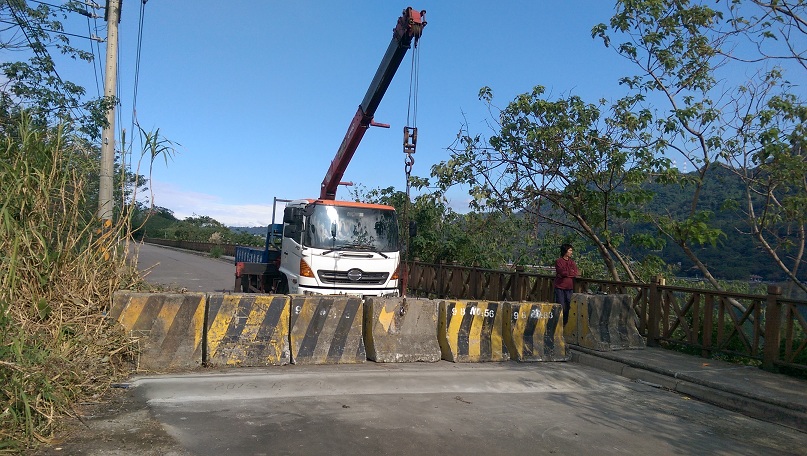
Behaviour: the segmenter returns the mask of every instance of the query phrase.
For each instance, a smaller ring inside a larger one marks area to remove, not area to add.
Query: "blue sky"
[[[176,143],[176,156],[167,164],[156,162],[151,178],[155,204],[173,210],[176,216],[208,215],[228,225],[262,225],[271,221],[272,197],[292,199],[318,197],[320,183],[390,41],[392,28],[406,5],[425,11],[428,24],[421,38],[417,128],[419,139],[413,175],[428,176],[431,165],[449,158],[447,149],[466,119],[474,130],[486,134],[488,113],[476,94],[483,85],[492,87],[499,107],[538,84],[556,96],[578,94],[588,101],[624,95],[616,80],[634,70],[612,51],[590,36],[591,26],[609,20],[614,3],[600,0],[537,1],[533,0],[499,2],[428,0],[410,4],[385,1],[327,1],[323,0],[275,1],[150,0],[145,4],[136,114],[139,125]],[[373,128],[366,134],[343,179],[371,188],[392,186],[404,189],[402,129],[406,122],[411,53],[407,56],[375,115],[376,121],[393,125],[390,129]],[[131,129],[140,1],[125,0],[120,28],[118,128]],[[68,61],[60,70],[62,77],[84,85],[92,96],[97,92],[92,65]],[[451,194],[451,205],[460,211],[467,207],[467,195],[458,190]],[[87,20],[78,16],[67,32],[87,35]],[[350,191],[341,187],[337,196],[347,198]]]

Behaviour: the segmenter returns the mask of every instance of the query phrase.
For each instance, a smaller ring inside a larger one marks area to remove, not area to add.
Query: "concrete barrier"
[[[290,331],[291,363],[296,364],[321,364],[360,363],[366,361],[366,353],[363,338],[362,326],[363,306],[362,299],[358,297],[334,296],[325,296],[317,297],[311,296],[291,295]]]
[[[160,294],[138,293],[127,291],[116,291],[113,296],[113,303],[108,316],[122,325],[130,335],[137,338],[139,345],[139,353],[137,363],[137,370],[160,371],[194,368],[199,367],[203,360],[203,335],[206,295],[201,293],[169,294]]]
[[[570,318],[565,329],[569,329],[566,342],[599,351],[605,351],[625,349],[640,349],[645,347],[645,341],[639,333],[636,324],[638,318],[631,305],[633,299],[628,295],[610,295],[575,293],[572,297]]]
[[[440,301],[440,311],[438,325],[438,339],[441,350],[442,359],[454,362],[509,361],[509,354],[503,342],[502,333],[504,314],[504,309],[501,303],[496,302],[452,300],[454,301]]]
[[[536,303],[532,302],[512,303],[504,303],[506,316],[503,329],[504,341],[511,358],[520,362],[551,361],[567,361],[566,346],[563,335],[562,305],[554,303]]]
[[[289,297],[284,295],[248,294],[228,294],[217,293],[208,295],[205,341],[205,363],[214,366],[253,366],[284,365],[290,363],[289,333]]]
[[[438,362],[441,358],[441,352],[437,337],[437,330],[439,302],[432,300],[405,298],[380,298],[370,297],[364,301],[364,341],[368,359],[382,363],[405,362]]]

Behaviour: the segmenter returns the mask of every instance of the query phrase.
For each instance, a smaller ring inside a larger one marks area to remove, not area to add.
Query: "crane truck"
[[[346,170],[366,131],[371,126],[390,127],[373,121],[375,112],[408,50],[417,45],[426,24],[424,12],[407,7],[397,21],[392,39],[369,87],[321,184],[319,199],[274,200],[272,222],[268,230],[264,249],[238,246],[235,254],[236,272],[235,291],[289,294],[378,296],[387,297],[399,296],[399,276],[400,258],[397,214],[392,206],[336,200],[336,191]],[[274,216],[277,202],[285,203],[282,225],[275,223]],[[411,133],[406,127],[404,147],[413,151],[416,134]]]

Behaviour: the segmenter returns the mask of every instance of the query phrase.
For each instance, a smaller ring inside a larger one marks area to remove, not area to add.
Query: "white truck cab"
[[[319,199],[315,200],[302,199],[288,202],[284,211],[280,271],[283,275],[281,291],[291,294],[376,296],[392,297],[399,296],[399,280],[398,273],[400,261],[397,216],[394,207],[383,205]]]

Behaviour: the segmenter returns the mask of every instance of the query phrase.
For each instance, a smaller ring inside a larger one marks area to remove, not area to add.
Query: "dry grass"
[[[81,142],[73,142],[64,130],[38,127],[23,118],[16,132],[3,132],[0,147],[0,299],[0,452],[16,452],[48,440],[53,434],[57,417],[70,413],[72,404],[101,394],[127,371],[134,347],[124,334],[104,317],[114,290],[137,285],[142,280],[127,259],[129,230],[127,210],[115,215],[117,222],[102,227],[94,215],[95,209],[93,177],[98,169],[95,154],[84,149]]]

